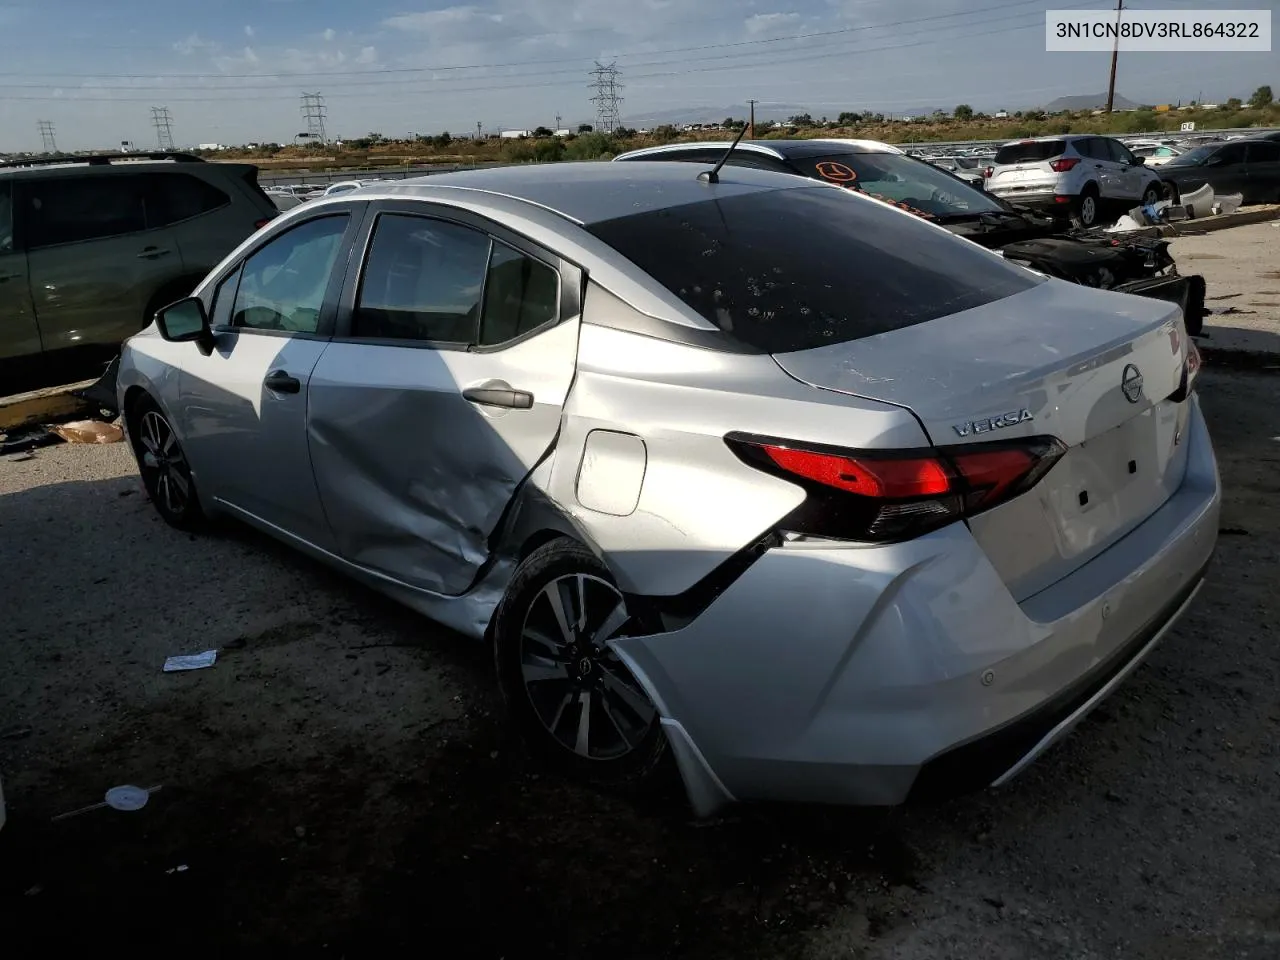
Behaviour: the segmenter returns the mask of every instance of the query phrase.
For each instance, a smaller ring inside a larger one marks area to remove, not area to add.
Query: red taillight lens
[[[804,503],[781,523],[784,529],[799,533],[870,542],[882,542],[909,539],[1007,501],[1033,487],[1067,450],[1059,440],[1043,437],[923,451],[864,452],[820,448],[734,433],[725,440],[745,463],[799,484],[809,493]]]
[[[271,223],[273,218],[264,218],[254,222],[255,230],[259,230]]]
[[[994,171],[992,166],[988,166],[983,169],[982,173],[983,179],[988,179],[992,176]]]
[[[1188,336],[1187,341],[1187,351],[1182,378],[1179,388],[1170,398],[1173,402],[1184,402],[1194,390],[1202,367],[1202,357],[1195,342]]]
[[[1061,173],[1070,171],[1080,162],[1080,158],[1060,158],[1050,162],[1051,169],[1055,172]]]

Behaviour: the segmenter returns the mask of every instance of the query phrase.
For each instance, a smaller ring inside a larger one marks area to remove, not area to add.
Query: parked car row
[[[281,185],[273,185],[266,188],[265,193],[281,211],[288,210],[304,202],[351,191],[372,183],[384,182],[380,179],[373,179],[340,181],[327,185],[303,184]]]
[[[295,207],[231,252],[193,292],[124,344],[117,387],[128,436],[155,509],[170,525],[193,530],[209,517],[240,519],[491,647],[510,718],[533,751],[566,774],[616,785],[649,784],[671,760],[701,814],[738,799],[890,804],[1004,782],[1071,728],[1144,658],[1197,592],[1216,542],[1220,493],[1214,457],[1195,391],[1200,359],[1176,305],[1049,279],[937,227],[963,223],[998,230],[1024,216],[944,172],[883,145],[768,141],[679,163],[632,157],[609,163],[526,165],[369,186]]]

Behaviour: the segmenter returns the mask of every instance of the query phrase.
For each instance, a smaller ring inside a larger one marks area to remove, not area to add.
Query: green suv
[[[0,163],[0,396],[101,372],[102,365],[117,354],[120,342],[149,324],[156,309],[188,295],[205,275],[245,239],[279,212],[257,183],[257,167],[247,164],[207,162],[179,152],[41,158]]]

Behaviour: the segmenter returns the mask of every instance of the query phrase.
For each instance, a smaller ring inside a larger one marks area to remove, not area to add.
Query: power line
[[[327,109],[325,105],[323,96],[319,93],[304,93],[302,95],[302,104],[301,111],[307,125],[307,135],[313,142],[326,143],[325,119],[327,115]]]
[[[596,104],[597,130],[611,135],[620,125],[620,106],[624,99],[619,95],[622,88],[620,80],[620,72],[615,62],[605,65],[596,60],[595,67],[590,73],[593,78],[592,85],[597,93],[589,100]]]
[[[743,62],[728,63],[630,75],[630,80],[667,79],[674,75],[711,72],[724,73],[737,70],[804,63],[833,58],[846,58],[852,55],[934,45],[940,42],[950,43],[973,36],[985,37],[1039,27],[1042,22],[1040,15],[1032,14],[1036,22],[1019,26],[984,29],[968,33],[957,33],[947,27],[943,37],[866,47],[847,47],[848,40],[836,41],[840,48],[824,53],[812,51],[823,44],[812,44],[801,50],[780,52],[776,58],[764,60],[749,52],[694,59],[699,60],[720,60],[728,57],[743,58]],[[406,91],[418,96],[428,96],[437,93],[452,96],[465,93],[504,92],[514,88],[525,89],[565,86],[565,81],[520,82]],[[5,99],[20,100],[97,103],[136,102],[141,98],[99,97],[77,97],[64,95],[57,97],[6,96]],[[281,99],[267,94],[255,94],[248,97],[208,97],[170,98],[181,102],[208,103],[246,102],[250,100]],[[1100,0],[1093,0],[1089,3],[1072,5],[1061,9],[1084,9],[1097,6]],[[368,98],[368,93],[335,94],[338,99]],[[395,81],[402,88],[408,83],[432,81],[410,81]],[[654,66],[672,66],[667,62],[654,62]],[[976,21],[965,26],[975,27],[985,21]],[[200,87],[211,90],[224,89],[220,87]],[[1038,89],[1057,89],[1059,85]]]
[[[37,124],[45,153],[58,153],[54,133],[54,126],[53,122],[45,120],[38,120]]]
[[[172,119],[169,107],[158,107],[151,107],[152,125],[156,128],[158,148],[163,151],[174,151],[174,143],[171,129]]]

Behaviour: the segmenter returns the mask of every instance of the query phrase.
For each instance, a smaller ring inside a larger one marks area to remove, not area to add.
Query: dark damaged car
[[[1016,206],[972,186],[948,172],[910,156],[891,145],[875,141],[842,139],[740,141],[729,156],[727,164],[779,171],[841,185],[892,204],[1046,275],[1088,286],[1176,302],[1182,307],[1187,331],[1194,336],[1202,334],[1205,284],[1201,276],[1180,276],[1164,239],[1116,236],[1096,231],[1073,231],[1065,235],[1059,222]],[[697,142],[646,148],[621,154],[614,161],[663,160],[716,164],[731,146],[728,142]]]

